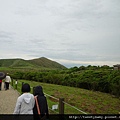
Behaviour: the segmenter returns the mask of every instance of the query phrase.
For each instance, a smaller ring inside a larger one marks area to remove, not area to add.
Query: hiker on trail
[[[34,119],[37,120],[41,120],[39,119],[43,117],[44,118],[46,114],[46,116],[47,120],[49,116],[48,107],[47,100],[45,96],[44,95],[43,90],[41,86],[36,86],[34,89],[34,93],[33,93],[35,97],[35,105],[33,111],[34,115]],[[38,102],[38,106],[37,108],[37,104]]]
[[[2,79],[0,79],[0,91],[2,87]]]
[[[16,104],[16,106],[14,110],[13,114],[33,114],[33,109],[35,102],[35,100],[33,94],[30,93],[30,85],[26,83],[22,85],[22,89],[21,90],[23,94],[22,95],[18,97]]]
[[[9,85],[11,81],[11,76],[10,78],[9,73],[7,73],[5,79],[5,88],[6,86],[5,90],[8,90],[9,89]]]

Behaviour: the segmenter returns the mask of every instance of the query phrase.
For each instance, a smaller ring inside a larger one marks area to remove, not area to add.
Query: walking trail
[[[20,94],[16,91],[18,90],[14,90],[11,86],[10,84],[9,90],[5,90],[4,87],[4,81],[2,84],[2,90],[0,92],[0,114],[13,114],[17,99],[19,96]]]

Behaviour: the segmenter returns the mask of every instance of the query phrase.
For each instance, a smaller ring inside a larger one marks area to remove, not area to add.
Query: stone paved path
[[[12,114],[14,110],[18,96],[19,96],[19,93],[10,86],[9,90],[5,90],[4,87],[4,81],[2,84],[2,90],[0,92],[0,114]]]

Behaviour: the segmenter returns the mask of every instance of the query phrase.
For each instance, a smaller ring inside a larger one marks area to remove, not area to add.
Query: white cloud
[[[15,57],[19,58],[28,59],[40,57],[44,56],[48,58],[55,59],[62,64],[67,64],[66,63],[73,65],[81,63],[82,64],[99,64],[106,63],[111,64],[115,63],[120,62],[119,52],[120,50],[120,46],[119,48],[120,43],[119,38],[120,40],[120,4],[119,0],[107,0],[103,1],[99,0],[63,0],[65,1],[57,0],[43,0],[45,1],[39,0],[25,0],[27,1],[22,0],[18,1],[14,0],[5,0],[0,2],[0,32],[1,52],[2,50],[1,58],[8,58]]]

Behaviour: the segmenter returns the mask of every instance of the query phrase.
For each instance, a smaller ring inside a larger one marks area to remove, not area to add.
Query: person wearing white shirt
[[[11,81],[11,78],[7,72],[7,74],[5,78],[5,83],[6,87],[5,90],[8,90],[9,89],[9,85]]]

